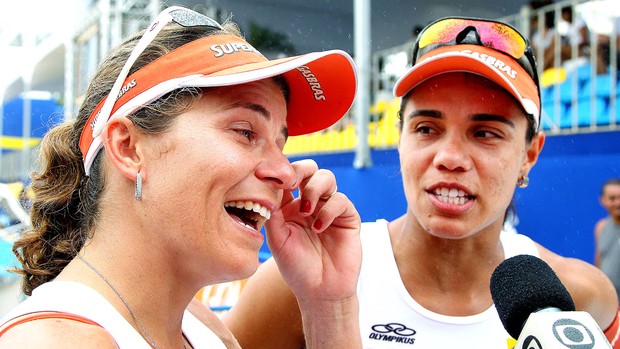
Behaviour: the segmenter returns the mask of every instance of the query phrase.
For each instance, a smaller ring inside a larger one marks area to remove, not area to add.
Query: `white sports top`
[[[30,297],[25,300],[12,310],[0,320],[0,326],[11,319],[28,313],[42,311],[53,311],[69,313],[84,317],[97,323],[107,330],[114,339],[120,349],[151,349],[150,345],[106,299],[93,289],[80,283],[63,281],[51,281],[36,288]],[[194,349],[225,349],[226,347],[220,338],[186,309],[182,321],[182,331]]]
[[[360,302],[360,325],[363,348],[400,348],[423,349],[454,348],[512,348],[515,342],[505,330],[494,306],[478,314],[467,316],[447,316],[427,310],[414,300],[406,289],[401,279],[395,260],[387,227],[387,220],[378,220],[377,222],[363,223],[361,233],[363,257],[361,273],[358,285],[358,294]],[[526,254],[538,256],[537,248],[530,238],[516,233],[503,231],[500,238],[506,258],[519,254]]]

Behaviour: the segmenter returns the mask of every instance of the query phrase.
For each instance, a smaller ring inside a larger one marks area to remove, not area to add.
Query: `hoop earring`
[[[524,188],[528,187],[529,183],[529,177],[526,175],[524,175],[520,177],[517,182],[517,186],[520,188]]]
[[[141,201],[142,197],[142,181],[141,174],[139,171],[136,175],[135,190],[134,194],[137,201]]]

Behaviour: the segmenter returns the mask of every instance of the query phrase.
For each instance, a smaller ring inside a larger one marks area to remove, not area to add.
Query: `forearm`
[[[359,305],[357,296],[353,296],[345,300],[336,301],[314,302],[299,302],[301,310],[304,333],[306,344],[306,348],[311,349],[354,348],[361,348],[361,341],[359,325]]]

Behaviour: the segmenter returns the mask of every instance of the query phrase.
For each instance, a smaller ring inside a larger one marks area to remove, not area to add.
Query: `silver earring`
[[[524,188],[528,187],[529,183],[529,178],[527,175],[523,175],[523,176],[519,178],[517,182],[517,186],[520,188]]]
[[[140,201],[142,198],[142,181],[141,174],[139,171],[136,175],[135,189],[135,193],[134,193],[136,200]]]

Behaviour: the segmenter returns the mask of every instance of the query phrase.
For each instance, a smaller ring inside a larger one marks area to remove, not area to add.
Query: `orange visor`
[[[127,116],[171,91],[185,87],[212,87],[236,85],[269,78],[280,75],[286,80],[290,90],[287,112],[288,133],[293,136],[319,131],[332,125],[345,115],[352,105],[356,91],[356,72],[352,58],[344,51],[336,50],[317,52],[274,60],[269,60],[243,39],[233,35],[218,34],[204,37],[186,44],[158,58],[124,79],[118,84],[116,100],[108,102],[110,111],[101,113],[106,103],[107,98],[101,101],[91,114],[80,138],[79,146],[84,158],[85,171],[88,175],[93,161],[103,144],[100,136],[103,128],[111,118]]]

